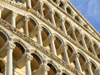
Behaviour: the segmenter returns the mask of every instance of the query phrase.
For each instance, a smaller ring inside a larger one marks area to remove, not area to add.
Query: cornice
[[[53,54],[43,47],[41,46],[29,37],[28,37],[15,28],[13,27],[8,23],[2,19],[0,19],[0,25],[7,29],[22,39],[37,49],[42,52],[49,57],[54,60],[58,63],[72,72],[77,75],[84,75],[82,74],[77,70],[70,65],[69,65],[64,61],[63,61],[59,58]],[[3,30],[4,31],[1,27],[0,30]]]
[[[63,37],[72,42],[73,44],[85,52],[86,54],[93,58],[94,60],[98,61],[100,63],[100,60],[96,57],[93,54],[88,51],[85,48],[78,44],[77,44],[77,42],[76,42],[68,36],[65,33],[56,27],[51,22],[42,17],[41,15],[39,15],[40,14],[35,11],[33,9],[28,9],[26,7],[19,7],[20,5],[17,4],[17,5],[16,4],[12,4],[14,6],[21,9],[25,11],[31,12],[31,13],[43,21],[42,21],[45,22],[46,24],[49,25],[50,27],[53,28],[54,30],[57,31],[59,34],[62,35]],[[14,30],[11,30],[13,32],[14,31],[14,33],[18,33],[16,35],[20,36],[22,38],[23,36],[22,36],[23,34],[21,32],[19,33],[20,32],[13,28],[13,27],[9,27],[11,28],[14,29]],[[27,39],[31,39],[28,37],[26,38],[27,40],[32,43],[31,41],[33,41],[33,40],[30,41],[30,40]],[[6,23],[7,24],[6,22],[5,22],[1,19],[3,21],[3,23]],[[67,14],[68,16],[71,16]],[[16,30],[15,32],[14,30]],[[11,3],[11,2],[8,2]],[[88,30],[85,30],[88,31]],[[59,8],[60,9],[60,8]],[[63,9],[62,9],[63,10]],[[76,21],[77,22],[77,21]],[[7,28],[7,27],[6,27]],[[83,27],[84,28],[84,27]],[[16,31],[17,31],[17,32]],[[25,37],[24,37],[25,38]]]

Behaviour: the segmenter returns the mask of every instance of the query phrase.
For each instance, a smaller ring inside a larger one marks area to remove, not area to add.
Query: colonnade
[[[59,49],[61,52],[62,50],[61,54],[63,51],[64,55],[64,58],[65,62],[69,64],[70,66],[71,62],[75,61],[76,65],[76,68],[82,73],[85,66],[85,69],[88,69],[90,75],[94,75],[93,70],[92,72],[91,66],[92,66],[90,61],[89,60],[89,64],[86,60],[85,63],[82,67],[79,59],[79,55],[80,56],[77,52],[76,54],[77,51],[72,52],[72,54],[69,58],[68,47],[68,46],[69,45],[65,44],[64,40],[61,40],[63,39],[58,36],[52,34],[54,34],[53,32],[49,32],[49,31],[51,31],[46,29],[48,32],[49,33],[50,33],[47,37],[46,41],[47,40],[48,40],[51,48],[51,52],[56,56],[58,56]],[[79,41],[82,41],[82,45],[85,49],[89,51],[90,48],[91,50],[90,52],[94,54],[97,58],[97,54],[99,54],[100,53],[99,48],[100,50],[99,46],[95,51],[94,45],[94,41],[93,43],[91,39],[90,40],[84,39],[87,37],[84,33],[83,35],[83,32],[79,33],[78,36],[74,33],[78,33],[74,30],[78,28],[73,27],[75,26],[70,25],[70,26],[67,30],[65,25],[66,19],[63,17],[59,18],[58,22],[56,23],[55,24],[55,20],[54,16],[56,12],[53,12],[55,11],[51,9],[51,11],[50,9],[46,16],[44,16],[43,9],[44,11],[43,7],[43,3],[42,2],[38,2],[40,3],[36,5],[39,5],[40,9],[39,8],[40,12],[40,15],[44,17],[48,16],[48,14],[51,18],[51,23],[52,21],[53,25],[57,27],[57,25],[60,25],[62,27],[62,31],[66,34],[64,35],[68,35],[72,38],[77,42],[79,43]],[[6,71],[7,69],[6,74],[9,75],[13,75],[13,51],[16,46],[15,45],[13,42],[9,42],[8,44],[7,51],[7,67]],[[36,25],[34,29],[36,30],[37,36],[37,42],[42,46],[44,46],[43,40],[42,37],[43,37],[42,34],[43,29],[42,25]],[[26,58],[26,75],[30,75],[32,74],[31,69],[31,61],[33,58],[33,56],[32,55],[27,53],[25,56]],[[29,22],[31,18],[27,17],[24,17],[24,34],[26,34],[29,38],[30,36],[29,29],[28,24],[29,26]],[[15,12],[11,11],[11,24],[14,28],[18,28],[16,26],[16,19],[19,14],[18,14]],[[48,75],[48,71],[51,69],[47,66],[47,62],[46,64],[42,63],[43,73],[43,75]],[[26,0],[26,5],[28,8],[32,8],[31,5],[31,0]],[[0,18],[2,18],[2,14],[3,14],[2,12],[4,8],[2,7],[0,7]],[[60,48],[57,48],[55,42],[57,40],[60,46],[58,47]],[[58,75],[62,75],[59,73],[55,74]],[[97,70],[96,68],[95,72]],[[58,1],[57,3],[59,3]],[[64,8],[65,10],[65,7]],[[89,67],[86,67],[87,66]]]

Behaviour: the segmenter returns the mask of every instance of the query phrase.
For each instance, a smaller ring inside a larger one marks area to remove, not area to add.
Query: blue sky
[[[100,33],[100,0],[69,0],[77,9],[85,18],[89,21],[96,30]]]

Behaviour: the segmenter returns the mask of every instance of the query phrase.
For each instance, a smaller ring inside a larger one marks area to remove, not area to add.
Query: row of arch
[[[59,14],[61,13],[59,13],[55,10],[53,10],[51,6],[48,4],[47,3],[47,2],[39,0],[31,0],[31,2],[29,6],[40,13],[40,14],[52,23],[54,24],[57,25],[57,24],[62,17],[63,16]],[[75,18],[75,20],[79,22],[80,24],[82,22],[78,15],[74,15],[73,11],[72,10],[69,6],[68,7],[66,3],[68,2],[57,0],[50,0],[52,1],[58,5],[60,6],[58,7],[62,7],[60,8],[65,9],[63,10],[71,16]],[[84,24],[83,26],[89,30],[90,30],[88,26],[89,25]],[[17,2],[26,3],[24,2],[17,0]],[[54,18],[52,21],[52,14]],[[53,20],[54,20],[54,21],[53,22]],[[54,23],[54,22],[55,22],[56,23]]]
[[[60,23],[59,21],[58,26],[59,29],[60,27],[62,31],[67,32],[65,33],[71,37],[71,38],[77,42],[82,46],[86,48],[87,50],[95,55],[99,58],[100,58],[99,46],[95,41],[91,41],[92,39],[91,40],[87,34],[82,34],[81,29],[80,31],[77,27],[73,27],[73,25],[71,25],[71,24],[66,18],[64,22],[64,23]],[[40,34],[42,37],[42,41],[44,46],[48,48],[47,49],[51,50],[49,46],[50,46],[50,37],[52,34],[50,30],[45,26],[43,25],[39,25],[39,24],[35,19],[31,18],[29,18],[28,25],[28,34],[29,32],[28,36],[29,36],[34,40],[37,42],[38,42],[38,39],[39,33],[38,33],[40,30],[41,34]],[[26,29],[25,31],[25,25],[24,27],[25,21],[25,17],[19,14],[18,15],[17,13],[15,22],[16,28],[17,28],[23,33],[25,33]],[[11,24],[12,22],[12,11],[8,10],[9,9],[4,8],[2,12],[1,17],[3,19],[9,23]],[[56,49],[57,49],[63,44],[64,44],[62,39],[57,35],[56,37],[55,35],[56,40],[55,41]],[[63,22],[63,20],[61,21]],[[47,43],[49,44],[46,44]]]
[[[14,43],[16,46],[13,52],[13,62],[15,63],[21,59],[25,53],[26,51],[24,45],[18,42],[14,42]],[[74,68],[78,69],[77,66],[77,64],[76,57],[73,56],[76,56],[74,49],[70,44],[66,44],[68,47],[66,51],[68,55],[70,62],[70,66],[71,64]],[[87,65],[85,65],[88,61],[88,59],[85,55],[85,54],[79,51],[79,52],[76,53],[79,55],[79,61],[82,68],[82,73],[86,74],[84,75],[89,75],[90,74],[88,69],[84,69],[84,64],[86,68]],[[43,57],[41,57],[37,54],[32,53],[31,55],[34,57],[32,61],[31,62],[32,71],[34,72],[38,69],[39,69],[40,64],[41,62],[41,58]],[[9,37],[6,36],[6,34],[4,34],[1,30],[0,35],[0,41],[2,41],[0,45],[0,57],[3,58],[7,55],[5,54],[6,55],[1,54],[5,51],[1,51],[4,50],[1,48],[4,48],[6,44]],[[54,75],[58,72],[57,71],[52,64],[48,63],[50,64],[46,64],[51,68],[50,71],[49,70],[48,75]],[[95,63],[94,61],[90,60],[91,64],[92,62],[91,67],[92,71],[95,75],[95,70],[97,70],[99,68]],[[65,60],[64,54],[62,50],[62,53],[60,49],[60,54],[57,55],[60,59]],[[3,68],[4,69],[5,65],[3,65],[4,67],[2,68],[2,66],[0,63],[0,66],[2,74],[3,73],[6,73],[4,71],[2,72],[2,70]],[[68,74],[63,74],[66,75]],[[7,53],[6,51],[5,53]],[[2,61],[1,63],[3,63]]]

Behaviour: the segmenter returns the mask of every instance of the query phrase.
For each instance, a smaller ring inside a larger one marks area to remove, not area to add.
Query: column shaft
[[[66,49],[62,50],[64,51],[65,60],[69,65],[70,63],[69,59]]]
[[[11,25],[16,28],[16,18],[17,14],[14,12],[12,12],[12,18]]]
[[[91,66],[88,66],[89,73],[90,75],[94,75],[92,71]]]
[[[44,70],[43,75],[48,75],[48,73],[49,72],[45,71]]]
[[[26,0],[26,6],[29,8],[31,8],[31,0]]]
[[[12,60],[13,56],[12,58],[13,49],[10,49],[9,47],[7,54],[7,68],[6,75],[13,75],[13,58]]]
[[[51,19],[52,23],[56,26],[55,20],[54,17],[54,13],[55,12],[51,11]]]
[[[66,21],[62,21],[62,28],[64,33],[67,34],[67,33],[64,22]]]
[[[28,24],[29,19],[25,17],[24,24],[24,31],[27,36],[29,36]]]
[[[79,60],[77,55],[75,59],[76,65],[78,70],[82,73],[82,70]]]
[[[51,49],[53,53],[53,54],[57,56],[55,45],[54,40],[55,40],[52,36],[51,39]]]
[[[43,4],[44,3],[40,2],[40,13],[44,18],[43,8]]]
[[[87,46],[83,37],[82,38],[82,42],[84,47],[88,50]]]
[[[38,30],[38,42],[42,47],[43,45],[41,33],[41,30],[39,28]]]
[[[31,75],[31,64],[30,60],[27,59],[26,62],[26,75]]]

